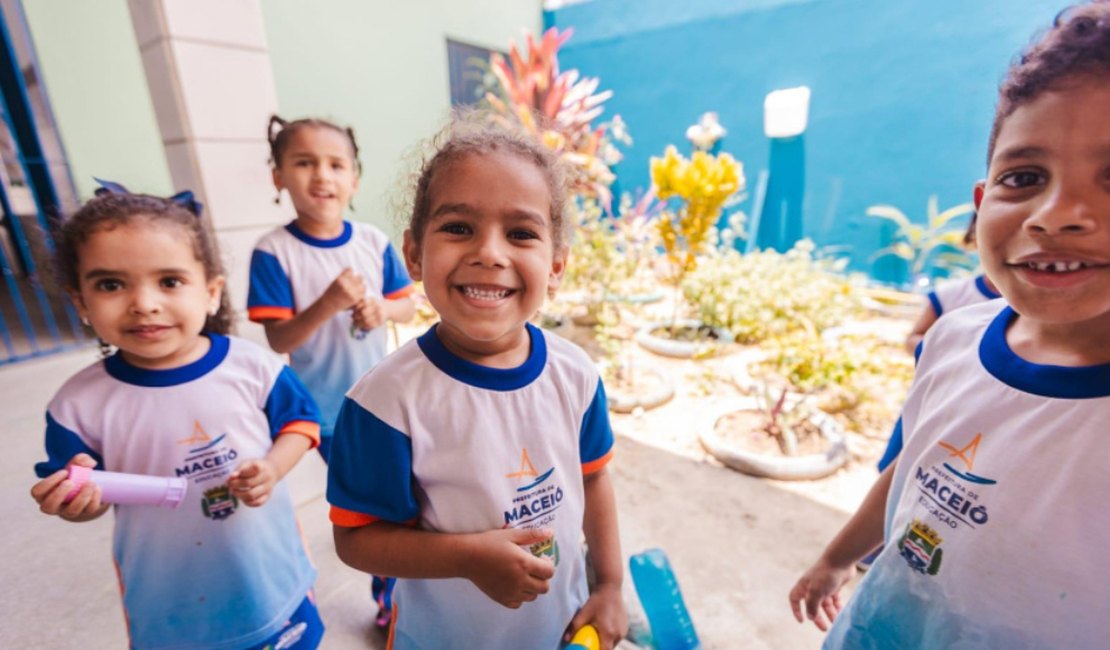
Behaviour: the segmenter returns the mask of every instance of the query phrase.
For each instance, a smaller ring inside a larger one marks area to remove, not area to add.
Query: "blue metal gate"
[[[18,0],[0,0],[0,193],[0,270],[3,276],[0,301],[0,365],[65,349],[87,342],[71,303],[52,277],[50,259],[54,250],[50,232],[61,215],[77,208],[76,196],[62,147],[56,131],[25,20]]]

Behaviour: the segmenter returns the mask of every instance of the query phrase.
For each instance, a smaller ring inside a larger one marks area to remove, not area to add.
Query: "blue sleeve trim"
[[[383,282],[382,295],[389,295],[412,284],[412,280],[408,274],[404,263],[392,243],[388,243],[383,255]]]
[[[903,431],[902,420],[900,416],[892,432],[886,449],[882,457],[878,463],[878,470],[882,472],[899,456],[903,446]]]
[[[86,445],[76,433],[59,424],[48,412],[46,418],[45,448],[47,455],[47,460],[36,464],[33,469],[39,478],[44,478],[65,467],[69,460],[79,453],[85,453],[94,458],[97,464],[96,469],[103,469],[104,464],[101,455]]]
[[[293,309],[295,305],[293,300],[292,287],[288,277],[277,258],[272,254],[256,249],[251,256],[249,276],[248,307],[283,307]]]
[[[329,503],[342,509],[365,514],[391,522],[405,523],[419,516],[420,510],[413,491],[411,441],[408,436],[391,427],[349,398],[345,398],[337,420],[329,461],[326,497]]]
[[[602,381],[599,377],[594,397],[582,420],[579,438],[580,461],[583,465],[597,460],[605,456],[611,450],[614,441],[613,434],[608,416],[608,409],[606,396]]]
[[[927,297],[933,308],[936,317],[939,318],[943,314],[944,310],[939,298],[936,292],[930,292]]]
[[[915,367],[918,363],[921,355],[923,351],[924,339],[920,340],[915,348],[914,353]]]
[[[317,406],[307,389],[297,376],[288,366],[284,366],[278,376],[267,398],[264,409],[269,425],[271,438],[275,438],[280,431],[289,423],[299,421],[321,422],[321,416]]]

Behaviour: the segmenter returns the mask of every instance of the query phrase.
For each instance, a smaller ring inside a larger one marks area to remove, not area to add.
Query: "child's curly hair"
[[[137,222],[177,227],[188,236],[196,259],[202,263],[208,280],[225,274],[219,253],[216,238],[200,215],[183,205],[169,199],[141,194],[119,193],[102,191],[62,223],[55,234],[56,249],[55,264],[58,280],[64,288],[73,293],[78,292],[80,285],[78,266],[80,248],[94,233]],[[221,294],[221,304],[216,314],[208,316],[202,331],[226,335],[232,330],[233,316],[226,288]]]
[[[431,206],[430,187],[435,177],[449,164],[470,155],[482,155],[497,152],[509,153],[535,165],[542,173],[550,193],[550,215],[555,251],[563,251],[568,245],[570,224],[566,212],[572,171],[556,152],[546,146],[533,134],[493,113],[471,109],[457,109],[446,126],[426,144],[430,150],[424,154],[412,184],[411,204],[407,208],[408,227],[414,242],[418,244],[422,241]]]
[[[1041,35],[1011,66],[999,89],[999,98],[988,146],[988,165],[993,154],[997,138],[1004,120],[1021,106],[1077,77],[1093,77],[1110,83],[1110,0],[1096,0],[1089,3],[1076,5],[1066,8],[1057,15],[1051,28]]]

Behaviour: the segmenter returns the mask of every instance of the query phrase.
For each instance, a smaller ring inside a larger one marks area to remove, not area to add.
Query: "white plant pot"
[[[675,388],[673,383],[657,370],[648,368],[640,371],[642,374],[651,376],[656,379],[657,388],[651,392],[640,395],[623,394],[615,387],[606,389],[609,410],[618,413],[631,413],[638,408],[649,410],[667,403],[674,397]]]
[[[716,436],[716,421],[711,431],[699,434],[700,442],[707,452],[730,468],[752,476],[782,480],[814,480],[828,476],[840,469],[849,459],[846,441],[840,424],[828,414],[817,412],[811,420],[817,425],[829,446],[824,453],[795,456],[758,453],[743,449]],[[746,404],[732,410],[757,410],[756,400],[748,398]]]
[[[671,326],[669,321],[648,323],[639,329],[635,336],[636,342],[642,347],[659,355],[676,358],[689,358],[713,356],[725,345],[734,341],[731,333],[718,327],[713,330],[718,339],[711,341],[678,341],[654,335],[653,330]],[[681,327],[698,328],[702,326],[702,321],[691,319],[679,320],[677,324]]]

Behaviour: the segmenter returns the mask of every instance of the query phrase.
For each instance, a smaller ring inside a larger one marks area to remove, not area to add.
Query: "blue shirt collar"
[[[210,347],[203,357],[186,365],[176,368],[156,370],[140,368],[125,361],[118,351],[104,360],[105,369],[110,376],[122,382],[145,387],[167,387],[187,383],[203,376],[218,366],[226,358],[229,348],[229,339],[225,336],[210,333],[205,335],[210,339]]]
[[[1097,398],[1110,396],[1110,364],[1076,367],[1034,364],[1019,357],[1011,348],[1006,339],[1006,329],[1018,315],[1010,306],[1006,306],[987,328],[979,347],[980,360],[985,369],[998,380],[1015,389],[1044,397],[1063,399],[1074,399]]]
[[[992,291],[986,282],[986,275],[980,275],[975,278],[975,285],[976,287],[982,295],[989,299],[996,299],[1001,297],[1001,294],[995,291]]]
[[[510,391],[523,388],[539,377],[546,365],[546,344],[543,332],[529,323],[525,323],[530,341],[529,357],[519,367],[506,369],[486,367],[461,358],[454,354],[445,347],[436,334],[436,326],[432,326],[427,332],[419,337],[418,342],[419,347],[432,364],[451,377],[461,382],[480,388],[498,391]]]
[[[349,221],[343,221],[343,232],[335,238],[331,239],[319,239],[307,234],[297,226],[295,220],[285,226],[286,230],[296,238],[308,245],[320,248],[333,248],[341,246],[345,244],[351,239],[353,228]]]

